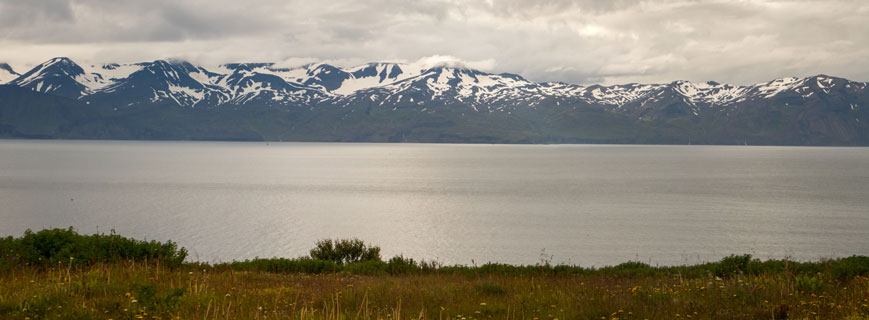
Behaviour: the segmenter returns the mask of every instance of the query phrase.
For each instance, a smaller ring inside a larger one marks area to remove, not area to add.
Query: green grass
[[[41,264],[7,263],[0,271],[0,319],[398,319],[758,319],[868,319],[869,312],[869,258],[861,256],[813,262],[796,262],[784,260],[756,260],[747,255],[726,257],[720,261],[692,266],[654,267],[638,261],[598,269],[548,264],[525,266],[490,264],[479,266],[444,266],[397,256],[386,261],[372,260],[344,264],[308,258],[284,259],[259,259],[218,264],[168,263],[150,254],[117,257],[94,250],[82,257],[102,257],[73,263],[48,250],[51,255],[42,258],[62,262]],[[0,240],[5,250],[0,258],[10,260],[17,255],[9,244],[42,233],[51,234],[61,231],[50,230]],[[65,230],[63,239],[74,243],[93,236],[70,235]],[[147,245],[156,248],[168,245],[157,242],[132,242],[131,246]],[[63,241],[53,242],[60,248],[69,248]],[[175,247],[175,255],[184,252]]]

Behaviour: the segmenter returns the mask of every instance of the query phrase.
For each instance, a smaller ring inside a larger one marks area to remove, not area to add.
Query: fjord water
[[[173,240],[190,250],[192,261],[223,261],[260,257],[295,257],[306,254],[316,240],[331,237],[356,237],[381,246],[385,257],[397,254],[455,264],[494,262],[533,264],[544,260],[588,266],[610,265],[632,260],[668,265],[713,261],[732,253],[751,253],[760,258],[781,257],[804,260],[869,253],[869,148],[715,146],[388,144],[63,141],[0,140],[0,235],[20,235],[27,229],[73,226],[83,233],[114,232],[142,239]]]

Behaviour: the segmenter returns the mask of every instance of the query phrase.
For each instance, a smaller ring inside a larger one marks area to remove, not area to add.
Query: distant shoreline
[[[137,139],[77,139],[55,138],[32,138],[10,137],[0,137],[0,141],[45,141],[68,142],[174,142],[188,143],[192,142],[215,143],[265,143],[269,144],[273,143],[278,144],[354,144],[363,145],[367,144],[382,145],[452,145],[493,146],[620,146],[680,146],[745,147],[806,147],[813,148],[817,147],[830,148],[864,148],[869,147],[869,145],[780,145],[776,144],[768,145],[714,144],[661,144],[649,143],[645,144],[629,143],[502,143],[466,142],[462,143],[456,142],[401,142],[379,141],[292,141],[270,140],[179,140],[173,139],[159,140]]]

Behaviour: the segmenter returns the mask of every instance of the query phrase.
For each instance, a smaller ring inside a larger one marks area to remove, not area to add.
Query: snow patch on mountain
[[[131,74],[143,68],[140,64],[105,64],[101,65],[81,65],[84,73],[76,77],[75,80],[85,86],[90,93],[95,92],[126,78]]]
[[[667,85],[652,85],[628,84],[626,85],[617,85],[608,87],[598,86],[592,86],[587,88],[581,95],[589,101],[594,101],[605,105],[620,106],[646,98],[653,97],[653,94],[660,93]]]
[[[795,77],[789,77],[787,78],[781,78],[765,83],[761,83],[753,86],[753,91],[757,92],[758,95],[763,98],[771,98],[783,92],[792,91],[801,86],[807,81],[803,79]]]
[[[677,81],[672,84],[674,92],[682,96],[686,99],[687,103],[693,106],[704,105],[712,106],[717,105],[728,105],[743,97],[748,88],[741,86],[734,86],[712,82],[698,83],[693,83],[686,81]]]

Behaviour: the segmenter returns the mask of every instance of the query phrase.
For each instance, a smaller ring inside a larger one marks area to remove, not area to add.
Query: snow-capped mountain
[[[866,83],[823,75],[800,78],[784,78],[748,86],[703,82],[676,81],[661,84],[579,85],[557,82],[535,82],[514,74],[485,72],[454,63],[431,64],[379,62],[344,68],[323,63],[286,67],[271,63],[232,63],[209,68],[174,59],[128,64],[79,64],[67,58],[53,58],[20,75],[3,63],[0,68],[0,110],[0,136],[141,139],[268,139],[318,141],[570,142],[621,143],[690,143],[845,144],[869,145],[869,94]]]
[[[384,106],[464,105],[474,111],[510,111],[516,108],[535,107],[543,103],[600,105],[610,110],[642,116],[651,110],[676,103],[690,115],[697,115],[711,108],[720,108],[741,103],[785,97],[789,100],[809,100],[836,94],[862,94],[867,84],[822,75],[808,78],[785,78],[750,86],[735,86],[713,82],[699,83],[676,81],[666,84],[634,84],[607,86],[583,86],[560,83],[535,83],[515,74],[493,74],[454,65],[431,65],[396,63],[373,63],[347,68],[318,63],[292,68],[279,67],[271,63],[243,63],[225,64],[211,70],[182,61],[158,61],[130,64],[80,65],[67,58],[54,58],[19,76],[6,65],[0,65],[0,79],[16,76],[14,80],[5,80],[10,85],[84,101],[110,104],[119,107],[157,103],[168,103],[186,107],[232,105],[311,106],[325,103],[344,106],[361,100]]]
[[[84,83],[88,82],[88,77],[83,69],[68,58],[54,58],[39,65],[7,84],[9,85],[31,89],[33,91],[71,98],[78,98],[87,93],[87,87]]]
[[[386,105],[441,105],[462,104],[467,105],[477,112],[482,108],[496,107],[500,109],[517,104],[524,103],[532,106],[545,96],[541,92],[538,84],[527,80],[518,75],[506,74],[491,74],[466,68],[439,66],[421,70],[418,74],[383,85],[360,89],[347,95],[339,96],[334,99],[337,104],[346,105],[358,99],[371,101],[381,106]]]

